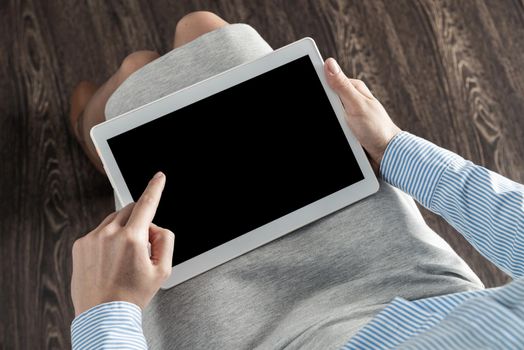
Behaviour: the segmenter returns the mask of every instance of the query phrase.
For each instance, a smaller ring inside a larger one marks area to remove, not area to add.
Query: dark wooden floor
[[[315,37],[323,56],[337,56],[347,72],[367,82],[400,126],[520,182],[524,179],[524,0],[502,0],[302,1],[189,1],[157,0],[149,2],[136,0],[38,1],[7,0],[0,3],[0,282],[0,349],[67,348],[70,344],[69,327],[73,314],[69,293],[72,242],[98,223],[112,209],[112,194],[108,181],[94,171],[68,131],[68,98],[73,87],[80,79],[91,79],[100,83],[112,73],[127,54],[138,49],[169,51],[176,21],[190,11],[201,9],[213,10],[230,22],[247,22],[256,27],[274,48],[305,36]],[[429,223],[452,244],[489,287],[504,284],[509,279],[482,258],[442,220],[423,212]]]

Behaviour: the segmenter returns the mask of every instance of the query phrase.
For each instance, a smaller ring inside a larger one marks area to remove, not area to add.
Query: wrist
[[[388,152],[389,149],[393,142],[399,135],[403,133],[401,129],[397,127],[395,132],[392,132],[390,137],[387,138],[387,141],[385,141],[380,153],[375,160],[375,161],[378,166],[378,174],[381,175],[382,173],[382,165],[384,158]]]
[[[86,302],[74,307],[75,313],[75,317],[77,317],[81,314],[89,310],[97,307],[101,305],[112,303],[124,303],[136,306],[138,309],[143,310],[146,304],[139,299],[122,293],[113,293],[111,295]]]
[[[109,301],[100,303],[87,308],[82,311],[78,313],[75,312],[75,317],[72,323],[76,323],[79,320],[84,318],[85,316],[101,310],[104,310],[109,308],[116,309],[122,308],[130,310],[135,310],[141,314],[142,310],[137,304],[128,301],[122,300],[115,300],[113,301]]]
[[[377,172],[380,170],[381,164],[387,149],[393,139],[403,131],[395,125],[382,137],[383,141],[375,148],[374,152],[370,155],[373,162],[377,167]]]

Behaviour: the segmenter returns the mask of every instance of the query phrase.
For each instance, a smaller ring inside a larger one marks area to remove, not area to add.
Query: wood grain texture
[[[157,0],[153,2],[136,0],[118,1],[87,0],[82,2],[24,0],[10,0],[0,3],[0,249],[1,262],[0,315],[0,349],[62,349],[70,346],[69,327],[73,314],[69,293],[72,242],[95,225],[111,211],[112,197],[109,183],[93,169],[68,131],[67,119],[70,91],[79,80],[90,79],[100,84],[116,69],[124,57],[135,50],[148,49],[164,53],[170,49],[176,23],[187,12],[204,9],[214,11],[228,21],[250,23],[275,48],[305,36],[315,37],[323,56],[336,56],[348,74],[365,80],[400,126],[519,182],[524,181],[524,97],[524,3],[520,0],[463,0],[267,1]],[[424,210],[423,214],[429,224],[453,246],[489,287],[508,283],[508,277],[474,251],[468,243],[441,219]]]

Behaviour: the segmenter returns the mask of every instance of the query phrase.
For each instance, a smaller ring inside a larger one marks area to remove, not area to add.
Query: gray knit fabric
[[[377,194],[295,231],[279,239],[168,290],[159,292],[144,313],[144,328],[150,349],[273,349],[277,348],[300,349],[338,349],[360,328],[396,296],[411,300],[450,293],[480,289],[484,286],[471,270],[443,240],[426,225],[413,200],[400,191],[382,182]],[[129,77],[111,97],[106,107],[106,115],[110,118],[272,51],[269,45],[248,25],[236,24],[208,33],[152,62]]]

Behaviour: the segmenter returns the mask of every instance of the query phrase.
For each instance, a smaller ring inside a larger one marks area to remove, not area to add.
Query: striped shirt
[[[381,173],[384,180],[408,193],[425,207],[441,216],[456,229],[482,254],[512,277],[514,281],[503,287],[471,292],[457,293],[413,301],[396,298],[348,341],[343,349],[383,349],[395,347],[413,349],[469,349],[473,348],[502,349],[524,349],[524,186],[470,162],[425,140],[404,132],[397,135],[388,145],[381,164]]]
[[[408,193],[425,207],[443,217],[463,235],[482,254],[515,279],[504,287],[469,292],[457,293],[413,301],[396,298],[350,339],[343,349],[386,349],[399,347],[411,349],[524,348],[524,249],[524,187],[484,168],[465,160],[459,156],[406,132],[401,132],[389,143],[381,164],[381,174],[384,180]],[[142,332],[140,309],[135,305],[123,302],[113,302],[99,305],[79,315],[72,323],[72,337],[73,349],[94,348],[119,348],[142,349],[148,348]]]

